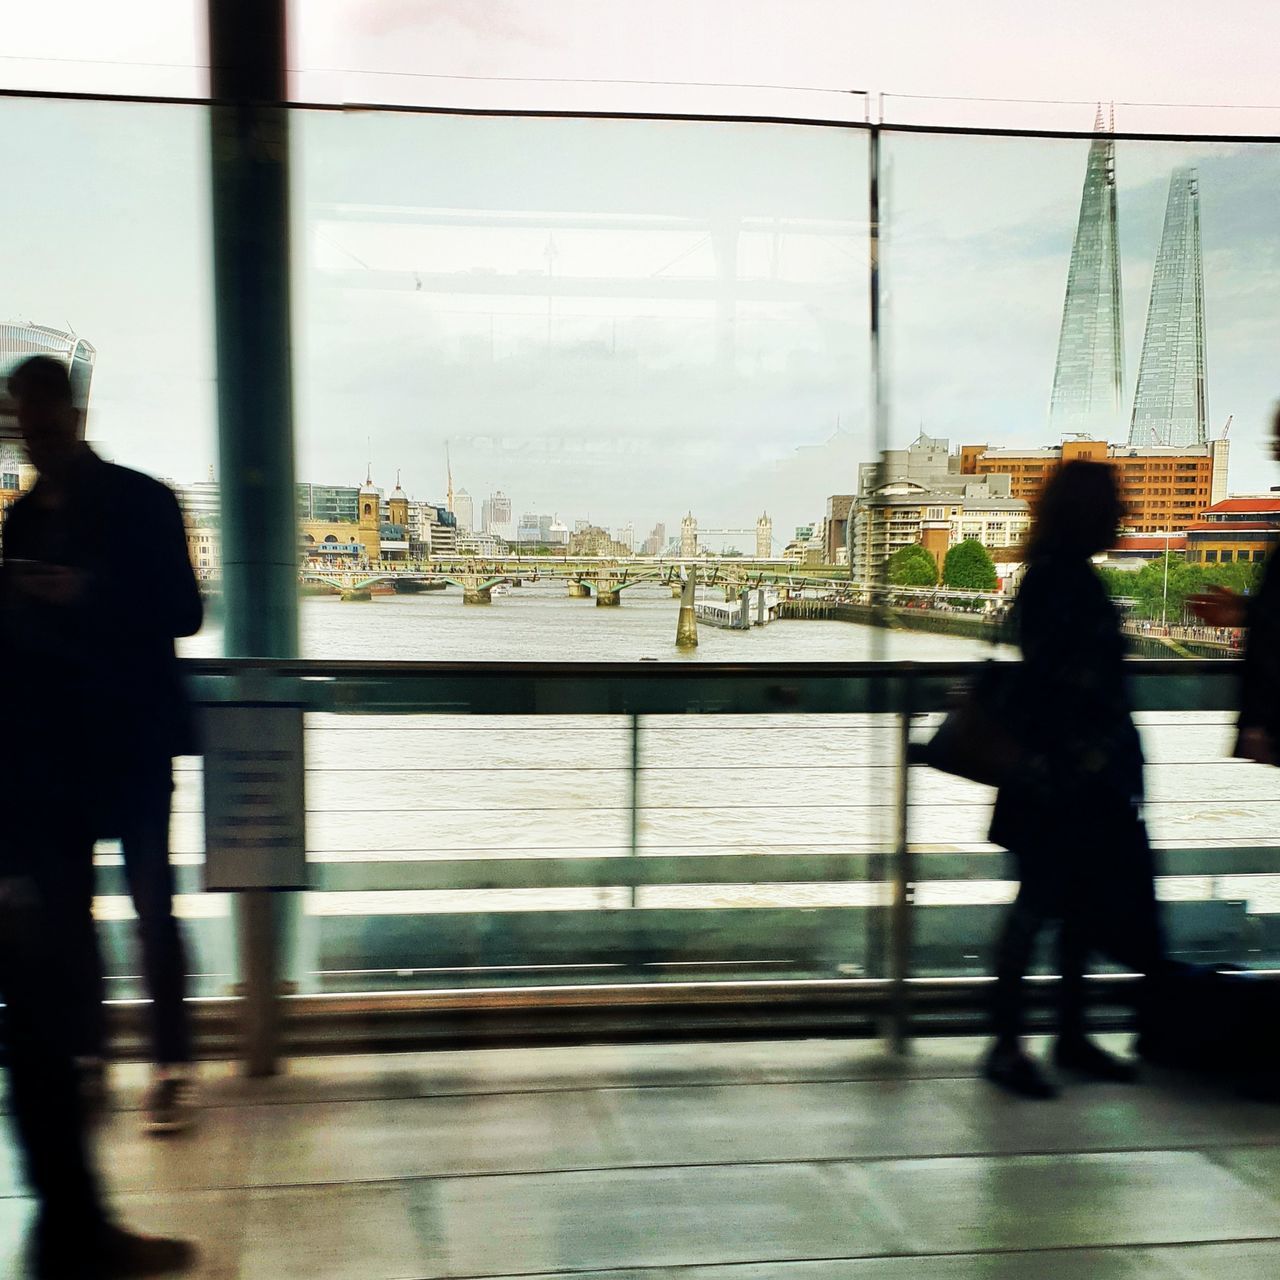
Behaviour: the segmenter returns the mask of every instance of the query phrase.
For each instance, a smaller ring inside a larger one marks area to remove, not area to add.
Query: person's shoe
[[[37,1251],[34,1266],[35,1280],[145,1280],[149,1277],[177,1276],[190,1271],[198,1261],[198,1251],[192,1243],[183,1240],[144,1236],[116,1226],[109,1226],[99,1235],[90,1234],[90,1241],[63,1242],[55,1247],[46,1246]]]
[[[998,1047],[991,1051],[984,1063],[983,1074],[987,1080],[1014,1095],[1032,1100],[1050,1100],[1057,1097],[1057,1089],[1041,1071],[1035,1062],[1019,1049],[1005,1049]]]
[[[186,1074],[164,1073],[155,1079],[144,1101],[144,1131],[158,1137],[175,1135],[187,1131],[195,1123],[194,1084]]]
[[[1135,1064],[1105,1051],[1084,1036],[1057,1039],[1052,1057],[1057,1068],[1097,1081],[1119,1083],[1134,1083],[1139,1076]]]

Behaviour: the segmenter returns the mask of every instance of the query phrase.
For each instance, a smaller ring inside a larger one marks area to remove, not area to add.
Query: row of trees
[[[954,589],[993,592],[998,587],[998,578],[992,556],[978,539],[967,539],[948,549],[942,568],[941,585]],[[887,579],[891,585],[909,587],[931,587],[939,584],[938,566],[934,556],[920,544],[913,544],[901,548],[892,554],[887,563]]]
[[[1149,621],[1164,618],[1173,623],[1179,622],[1185,614],[1187,597],[1207,591],[1210,586],[1221,586],[1237,593],[1252,594],[1256,589],[1263,567],[1262,563],[1237,563],[1210,565],[1190,563],[1179,555],[1170,553],[1144,565],[1137,572],[1105,567],[1099,571],[1111,596],[1133,600],[1132,615]],[[1166,595],[1166,563],[1167,567],[1167,600]]]
[[[1181,555],[1170,553],[1134,571],[1112,568],[1098,570],[1111,596],[1133,600],[1132,614],[1142,619],[1179,621],[1185,615],[1187,598],[1217,585],[1238,593],[1253,594],[1261,577],[1262,563],[1235,563],[1211,565],[1190,563]],[[936,586],[975,591],[995,591],[999,582],[993,561],[987,549],[977,539],[968,539],[949,548],[940,575],[935,557],[920,544],[907,545],[892,554],[887,565],[887,581],[894,586],[927,588]]]

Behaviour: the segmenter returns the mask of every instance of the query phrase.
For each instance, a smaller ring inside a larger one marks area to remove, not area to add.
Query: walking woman
[[[999,790],[989,838],[1012,851],[1021,885],[999,941],[996,959],[995,1042],[984,1067],[987,1078],[1012,1093],[1031,1098],[1053,1098],[1057,1089],[1022,1048],[1022,987],[1037,940],[1051,923],[1058,922],[1059,1012],[1054,1064],[1061,1069],[1094,1080],[1127,1081],[1136,1078],[1132,1064],[1101,1049],[1086,1037],[1084,973],[1089,953],[1099,951],[1147,976],[1163,964],[1163,944],[1154,892],[1154,865],[1142,818],[1143,756],[1125,684],[1121,622],[1090,559],[1113,545],[1124,510],[1111,466],[1077,459],[1055,470],[1043,489],[1027,551],[1027,569],[1011,615],[1022,655],[1019,739],[1026,751],[1025,775]]]

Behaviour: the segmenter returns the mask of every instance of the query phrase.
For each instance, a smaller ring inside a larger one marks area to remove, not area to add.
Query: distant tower
[[[1096,138],[1090,146],[1065,295],[1050,407],[1050,426],[1056,434],[1086,432],[1106,438],[1122,423],[1124,375],[1120,261],[1118,239],[1114,141],[1105,130],[1100,104],[1095,121]]]
[[[380,558],[381,542],[380,491],[373,485],[370,469],[365,484],[359,489],[358,500],[357,538],[363,548],[367,559],[376,560]]]
[[[756,523],[756,558],[763,560],[772,559],[772,521],[766,512],[760,516]]]
[[[388,502],[390,523],[404,527],[408,526],[408,514],[409,504],[407,496],[401,487],[399,471],[397,474],[396,486],[390,495]]]
[[[698,544],[697,521],[690,511],[681,521],[681,532],[680,553],[682,558],[695,558],[698,554]]]
[[[1203,286],[1197,170],[1182,166],[1171,175],[1161,240],[1155,265],[1129,435],[1129,444],[1183,446],[1206,445],[1208,436],[1207,385]]]
[[[454,493],[451,469],[451,462],[449,452],[448,443],[446,440],[447,491],[447,509],[450,513],[454,513]]]

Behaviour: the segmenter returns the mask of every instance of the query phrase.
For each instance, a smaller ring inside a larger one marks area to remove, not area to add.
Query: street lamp
[[[1167,609],[1170,544],[1171,529],[1167,527],[1165,533],[1165,539],[1166,543],[1164,561],[1162,615],[1162,628],[1167,628]]]

